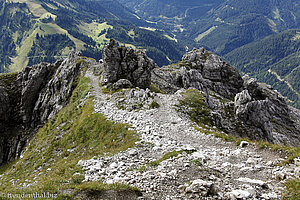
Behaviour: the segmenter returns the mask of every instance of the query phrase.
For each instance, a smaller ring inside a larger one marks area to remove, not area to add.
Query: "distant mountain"
[[[162,30],[167,34],[177,39],[177,41],[184,41],[186,46],[193,47],[197,47],[202,46],[220,55],[241,71],[257,78],[261,81],[269,83],[287,97],[291,105],[293,105],[299,108],[299,81],[300,77],[298,70],[299,61],[298,40],[294,40],[297,30],[289,30],[291,29],[300,29],[300,0],[264,0],[266,1],[256,0],[241,1],[235,0],[219,0],[209,1],[203,0],[199,1],[193,0],[182,1],[172,0],[163,1],[157,0],[118,0],[124,5],[129,7],[140,16],[148,20],[153,21],[152,26]]]
[[[214,51],[222,55],[226,54],[235,49],[244,45],[261,39],[267,36],[292,28],[300,28],[300,22],[299,1],[283,0],[272,1],[270,0],[263,1],[257,0],[242,1],[232,0],[228,0],[206,14],[206,19],[200,19],[195,22],[195,26],[201,27],[196,32],[192,32],[189,36],[199,43],[207,46]]]
[[[300,108],[300,29],[295,30],[290,30],[267,37],[260,41],[252,43],[236,49],[233,51],[225,55],[226,60],[236,66],[240,71],[251,75],[258,78],[258,80],[269,84],[286,96],[291,103],[296,107]]]
[[[110,38],[116,38],[121,44],[125,44],[134,48],[139,48],[147,50],[148,55],[152,58],[160,65],[166,65],[173,61],[178,61],[183,52],[183,46],[178,48],[179,44],[177,44],[171,39],[151,30],[144,29],[149,23],[137,17],[135,13],[131,11],[116,1],[106,0],[97,0],[93,1],[85,0],[42,0],[2,1],[0,3],[0,72],[18,71],[28,65],[32,65],[43,61],[52,62],[60,57],[65,57],[72,48],[82,51],[83,55],[97,59],[101,58],[101,53],[100,48],[104,46]]]
[[[206,46],[211,50],[221,55],[228,53],[236,48],[263,38],[269,35],[283,31],[292,28],[300,28],[300,0],[264,0],[266,1],[256,0],[241,1],[235,0],[215,0],[211,1],[205,0],[188,0],[186,1],[172,0],[163,1],[159,0],[118,0],[122,3],[130,8],[135,12],[145,19],[153,21],[152,26],[159,27],[176,35],[179,39],[189,39],[194,42],[193,45]]]

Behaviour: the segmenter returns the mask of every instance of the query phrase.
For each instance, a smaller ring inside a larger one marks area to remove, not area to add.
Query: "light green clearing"
[[[107,42],[109,40],[106,36],[107,34],[105,33],[99,36],[98,35],[104,30],[113,29],[113,26],[107,24],[107,22],[101,23],[102,24],[95,22],[91,22],[93,23],[83,23],[79,25],[79,29],[83,31],[82,32],[90,37],[103,47]]]
[[[42,7],[40,3],[39,3],[35,0],[12,0],[12,2],[17,3],[26,3],[31,13],[36,16],[42,18],[46,17],[48,15],[54,16],[54,15],[50,13]]]
[[[198,42],[202,39],[208,35],[218,27],[216,26],[214,26],[212,27],[206,31],[198,35],[195,39],[196,42]]]
[[[148,20],[145,20],[146,22],[154,24],[157,24],[157,22],[153,22]]]
[[[141,19],[138,15],[134,14],[133,14],[137,19]]]
[[[268,23],[269,27],[273,30],[271,31],[278,32],[278,30],[276,26],[277,26],[275,22],[271,19],[268,18],[267,21],[268,19]]]
[[[20,71],[25,67],[27,66],[29,60],[27,56],[32,46],[37,33],[39,32],[39,28],[37,27],[35,27],[32,31],[30,35],[21,43],[21,46],[19,46],[16,48],[17,56],[11,59],[13,64],[9,67],[12,72],[16,72]]]
[[[51,34],[65,34],[75,43],[76,49],[76,50],[80,50],[84,49],[84,45],[85,43],[75,38],[71,35],[68,32],[57,25],[56,24],[48,23],[47,24],[39,22],[34,27],[28,35],[24,41],[22,41],[21,45],[16,48],[17,53],[16,57],[12,58],[12,63],[13,63],[10,67],[11,72],[16,72],[20,71],[27,66],[29,60],[27,56],[31,49],[37,33],[42,36],[48,35]],[[62,56],[66,56],[69,52],[69,48],[63,50],[62,55]]]
[[[134,38],[135,34],[134,30],[132,29],[126,33],[132,38]]]
[[[300,32],[297,31],[296,34],[291,40],[296,41],[294,40],[299,40],[300,38]]]
[[[276,6],[273,11],[274,17],[274,19],[277,19],[278,21],[278,19],[282,21],[283,22],[285,21],[281,18],[279,10]]]
[[[157,30],[157,29],[149,27],[138,27],[145,30],[153,31],[153,32]]]
[[[177,40],[173,38],[167,34],[164,34],[164,36],[170,40],[176,41]]]

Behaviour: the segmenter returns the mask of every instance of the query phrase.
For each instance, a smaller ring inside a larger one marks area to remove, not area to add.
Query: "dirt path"
[[[109,157],[89,160],[80,162],[86,168],[86,181],[102,180],[107,183],[121,182],[140,188],[145,199],[222,199],[243,197],[251,199],[280,199],[282,184],[277,178],[284,175],[293,176],[293,166],[286,168],[274,166],[282,159],[276,153],[269,151],[261,151],[251,144],[243,148],[202,133],[195,130],[189,118],[179,116],[174,107],[177,101],[178,95],[157,94],[154,99],[160,104],[159,108],[148,110],[131,111],[121,110],[116,107],[116,102],[111,98],[107,100],[110,95],[102,93],[98,83],[98,77],[94,76],[90,68],[85,75],[91,79],[92,93],[95,97],[95,112],[103,113],[108,119],[118,122],[131,124],[140,136],[141,140],[136,147]],[[173,157],[161,162],[158,166],[149,166],[150,162],[160,159],[166,153],[181,150],[193,150],[195,153],[189,154],[184,152],[177,157]]]

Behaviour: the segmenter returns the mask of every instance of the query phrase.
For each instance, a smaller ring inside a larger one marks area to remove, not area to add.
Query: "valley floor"
[[[85,168],[85,181],[94,181],[101,180],[105,183],[121,182],[139,188],[144,195],[139,199],[238,199],[242,198],[257,199],[279,199],[283,194],[285,181],[289,178],[294,178],[299,172],[299,162],[294,165],[281,167],[276,165],[283,160],[282,156],[272,151],[259,149],[252,144],[242,147],[229,142],[225,142],[211,135],[207,135],[196,130],[193,123],[186,117],[179,114],[175,109],[175,105],[180,97],[178,91],[175,95],[165,94],[155,94],[154,99],[160,104],[159,108],[144,110],[130,111],[117,108],[117,102],[113,99],[111,94],[103,94],[98,83],[98,77],[93,74],[92,69],[88,69],[86,76],[91,79],[96,113],[103,113],[109,120],[129,124],[139,135],[141,140],[137,142],[135,147],[119,153],[111,157],[102,157],[89,160],[82,160],[78,163]]]

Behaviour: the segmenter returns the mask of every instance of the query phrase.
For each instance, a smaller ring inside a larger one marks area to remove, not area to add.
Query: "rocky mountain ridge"
[[[151,60],[144,57],[138,56],[143,54],[129,50],[132,53],[125,56],[117,52],[126,52],[125,47],[118,47],[112,40],[110,44],[103,49],[104,60],[102,78],[102,84],[108,84],[108,88],[112,84],[116,84],[120,81],[127,80],[128,85],[144,88],[149,87],[151,82],[166,93],[174,93],[182,88],[187,89],[191,87],[201,91],[205,97],[206,106],[210,110],[209,117],[213,125],[229,134],[239,137],[247,137],[256,140],[264,139],[272,143],[296,145],[299,144],[299,122],[295,119],[299,118],[287,104],[285,99],[282,95],[275,91],[268,84],[259,83],[254,79],[247,76],[241,77],[236,69],[232,67],[218,56],[202,48],[198,50],[196,49],[184,55],[181,62],[160,68],[156,67]],[[132,83],[132,79],[139,80],[140,84]]]
[[[299,161],[296,157],[290,165],[281,167],[277,165],[283,160],[284,155],[272,151],[259,149],[245,140],[238,146],[203,133],[219,133],[228,136],[245,137],[255,140],[264,140],[279,144],[299,145],[299,112],[288,106],[282,96],[268,86],[246,76],[242,78],[235,68],[224,62],[219,57],[203,49],[194,49],[186,54],[179,63],[159,68],[144,52],[117,45],[116,41],[112,40],[103,50],[103,60],[97,61],[82,57],[80,53],[71,52],[67,59],[58,61],[54,64],[41,63],[14,75],[10,74],[0,76],[1,102],[1,126],[6,132],[1,133],[2,141],[11,141],[2,144],[2,164],[13,160],[19,156],[24,146],[28,143],[28,148],[23,151],[21,155],[27,155],[26,159],[32,159],[36,153],[42,154],[45,147],[40,144],[35,148],[30,139],[36,128],[40,127],[68,103],[73,90],[77,85],[77,80],[81,77],[89,79],[91,90],[76,100],[80,103],[72,109],[80,109],[91,97],[93,101],[92,113],[88,114],[90,119],[97,114],[103,115],[115,124],[126,123],[126,129],[136,131],[139,139],[134,146],[113,154],[93,151],[93,159],[82,157],[78,164],[84,170],[74,170],[70,180],[59,180],[65,185],[57,191],[61,195],[67,194],[78,199],[111,199],[118,198],[116,191],[106,192],[96,191],[90,192],[67,189],[72,180],[75,184],[102,183],[109,185],[119,183],[137,187],[141,193],[130,193],[130,199],[241,199],[277,199],[284,194],[284,182],[299,177]],[[24,183],[14,176],[20,166],[28,167],[28,162],[21,157],[16,166],[0,175],[5,182],[0,182],[0,187],[7,187],[6,183],[12,183],[14,187],[26,189],[42,184],[38,177],[24,177]],[[56,145],[65,137],[72,141],[73,133],[73,119],[57,121],[58,125],[53,126],[54,122],[46,125],[47,133],[42,140],[49,141]],[[53,155],[61,155],[63,165],[67,165],[65,160],[77,155],[83,155],[85,151],[93,150],[95,146],[88,148],[84,147],[79,149],[72,145],[63,151],[53,146]],[[50,156],[40,165],[32,167],[32,173],[27,169],[26,173],[44,175],[59,172],[52,163],[57,161]],[[112,141],[106,142],[104,149],[117,142],[122,142],[123,133]],[[83,143],[87,140],[81,127],[77,127],[82,138],[77,138]],[[95,135],[93,141],[100,137],[99,146],[106,137]],[[88,131],[97,132],[96,127],[89,127]],[[17,122],[23,126],[16,127]],[[58,174],[59,178],[65,174]],[[30,150],[32,155],[28,156]],[[77,178],[83,176],[82,180]]]
[[[163,32],[180,43],[183,42],[190,48],[203,46],[221,56],[233,66],[237,67],[239,71],[257,79],[261,82],[269,84],[283,95],[288,98],[288,103],[293,106],[299,108],[299,58],[299,53],[298,34],[300,26],[299,17],[299,0],[292,1],[288,0],[283,0],[273,1],[267,0],[263,1],[257,0],[242,1],[232,0],[212,0],[208,1],[204,0],[198,1],[193,0],[179,1],[175,0],[171,1],[147,0],[120,0],[120,2],[137,13],[140,17],[155,22],[149,25],[158,31]]]

